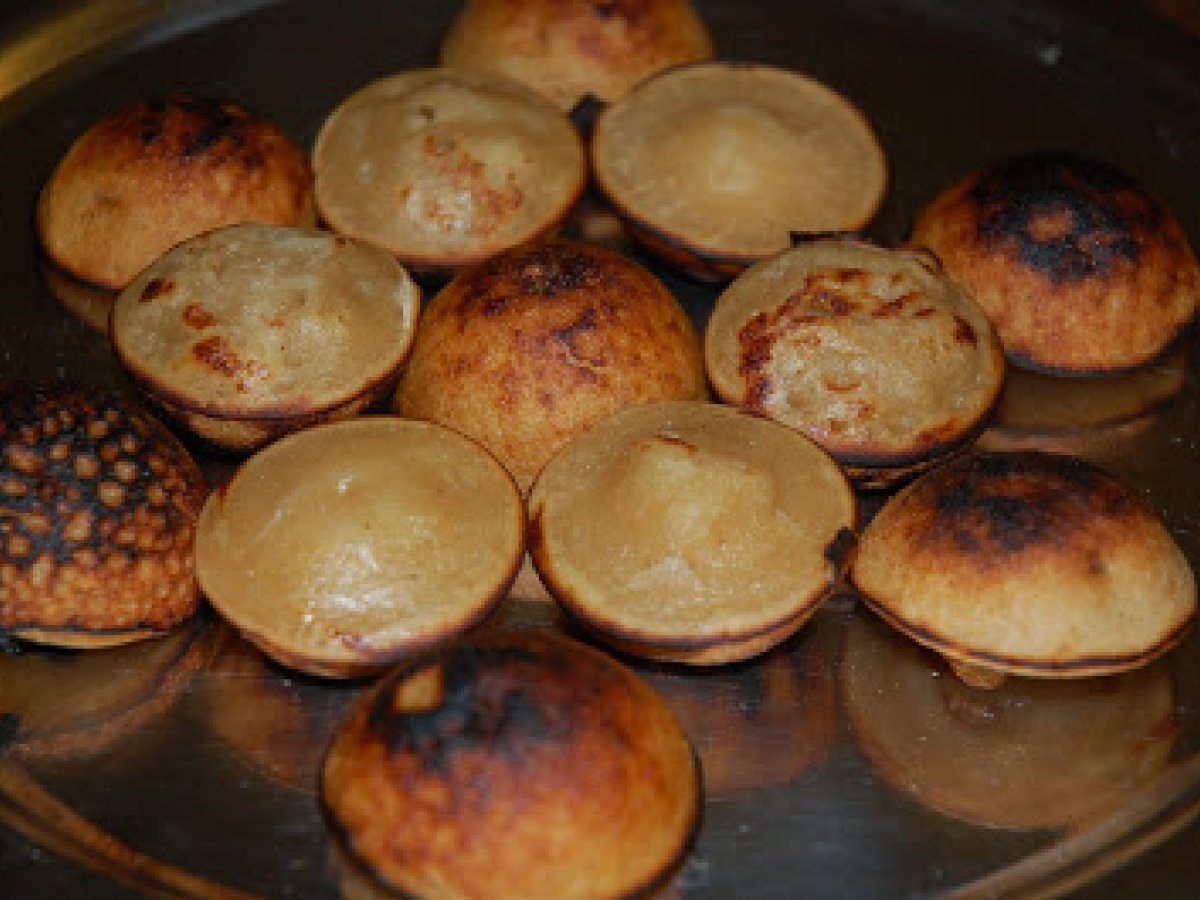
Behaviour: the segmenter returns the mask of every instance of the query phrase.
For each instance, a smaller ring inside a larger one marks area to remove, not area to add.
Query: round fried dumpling
[[[184,426],[212,444],[231,451],[248,451],[306,424],[352,415],[391,393],[414,340],[421,293],[405,270],[383,250],[323,231],[245,224],[215,230],[180,244],[143,271],[118,298],[112,315],[111,338],[118,360],[151,400]]]
[[[115,645],[164,634],[194,613],[200,600],[192,561],[196,520],[207,491],[201,471],[181,442],[138,403],[99,389],[66,383],[17,382],[0,389],[0,631],[53,646],[83,648]]]
[[[385,248],[416,273],[446,273],[559,229],[582,194],[588,177],[583,144],[568,117],[535,91],[498,76],[452,69],[424,69],[400,73],[370,84],[343,101],[323,122],[313,150],[318,211],[331,229]]]
[[[689,0],[636,0],[632,2],[596,2],[592,0],[467,0],[444,36],[439,56],[443,65],[496,73],[527,84],[567,111],[588,96],[604,101],[614,101],[647,76],[675,65],[712,58],[714,51],[709,30]]]
[[[1196,616],[1196,586],[1191,566],[1156,513],[1133,491],[1098,467],[1077,458],[1034,451],[974,453],[936,468],[890,499],[864,530],[851,573],[853,581],[872,609],[901,631],[946,656],[966,680],[984,685],[998,681],[1005,673],[1045,677],[1070,677],[1115,673],[1143,665],[1177,644]]]
[[[1016,364],[1040,370],[1073,374],[1116,372],[1141,366],[1161,354],[1194,318],[1200,299],[1200,266],[1182,228],[1168,209],[1127,175],[1105,162],[1063,153],[1038,153],[1004,160],[976,170],[935,198],[918,216],[910,241],[935,252],[950,275],[976,299],[996,328],[1008,356]]]
[[[617,252],[578,241],[557,239],[524,245],[467,270],[436,295],[426,309],[412,354],[395,396],[395,408],[401,415],[439,422],[473,437],[495,454],[526,491],[546,461],[568,441],[611,413],[631,405],[673,399],[700,399],[706,392],[698,336],[682,307],[661,282],[645,268]]]
[[[214,607],[249,640],[284,665],[319,675],[352,676],[377,672],[399,658],[449,640],[482,621],[503,596],[516,573],[524,548],[524,508],[514,483],[501,466],[477,444],[441,426],[391,417],[368,417],[307,428],[273,444],[246,460],[225,487],[213,492],[201,513],[195,559],[202,588]]]
[[[597,119],[591,144],[595,182],[634,235],[652,251],[696,277],[711,281],[731,277],[753,262],[785,249],[796,232],[815,233],[856,230],[867,224],[881,203],[887,181],[887,165],[883,150],[863,114],[838,92],[797,72],[762,65],[718,62],[682,66],[652,77],[606,109]]]
[[[1004,369],[1001,347],[981,310],[927,256],[848,240],[823,239],[804,243],[760,263],[740,275],[718,299],[705,332],[705,363],[712,386],[720,398],[801,430],[847,466],[854,480],[868,486],[893,482],[957,450],[978,435],[1002,388]]]
[[[315,223],[311,171],[304,149],[272,123],[233,102],[179,93],[123,106],[92,125],[73,144],[52,173],[38,199],[35,217],[39,241],[48,262],[46,273],[52,292],[66,307],[100,330],[106,330],[113,299],[144,267],[179,242],[215,228],[245,221],[294,227]]]
[[[855,522],[855,500],[837,463],[799,432],[735,409],[707,403],[682,401],[634,407],[606,419],[567,446],[543,470],[530,494],[531,555],[543,580],[567,611],[602,639],[632,654],[699,664],[727,663],[761,653],[795,633],[838,581]]]
[[[411,896],[582,898],[643,896],[665,883],[682,860],[698,822],[700,807],[699,769],[687,738],[664,702],[644,681],[606,654],[552,632],[522,631],[478,636],[399,667],[360,700],[333,739],[324,762],[319,794],[335,832],[355,859],[383,884]]]

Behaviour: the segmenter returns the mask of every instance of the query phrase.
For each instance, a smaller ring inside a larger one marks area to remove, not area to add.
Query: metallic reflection
[[[152,719],[165,713],[212,656],[214,628],[199,616],[164,637],[101,650],[77,651],[25,646],[17,653],[0,652],[0,722],[5,723],[0,741],[0,756],[28,761],[90,757],[108,750],[113,743],[142,729]]]
[[[1012,678],[995,690],[972,689],[953,677],[939,659],[870,617],[860,616],[848,629],[842,671],[845,708],[861,749],[885,783],[941,813],[984,826],[1012,829],[1084,830],[1117,813],[1158,782],[1171,767],[1177,731],[1174,687],[1166,660],[1118,676],[1065,680]]]

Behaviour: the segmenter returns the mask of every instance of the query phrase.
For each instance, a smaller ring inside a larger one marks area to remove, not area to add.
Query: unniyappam
[[[397,660],[451,640],[481,622],[507,592],[524,552],[525,511],[515,484],[500,464],[476,443],[442,426],[388,416],[370,416],[312,427],[292,434],[253,454],[205,504],[197,527],[196,564],[201,586],[214,608],[249,640],[281,664],[316,675],[348,677],[378,673]]]
[[[891,498],[863,531],[850,576],[869,606],[897,629],[942,654],[968,683],[996,684],[1007,674],[1041,677],[1076,677],[1117,673],[1147,664],[1180,641],[1196,617],[1196,585],[1191,566],[1156,512],[1128,486],[1095,465],[1078,458],[1035,451],[973,453],[935,468]]]
[[[319,795],[335,834],[364,869],[390,888],[414,895],[583,898],[643,895],[666,882],[681,863],[699,821],[700,772],[688,739],[665,703],[644,681],[607,654],[552,632],[528,631],[480,635],[398,667],[361,699],[333,739],[323,765]]]
[[[1168,208],[1130,176],[1107,162],[1074,154],[1049,152],[1016,156],[980,167],[941,193],[918,214],[910,240],[935,252],[949,273],[984,309],[1014,364],[1045,371],[1072,374],[1113,373],[1135,368],[1156,359],[1193,319],[1200,299],[1200,266],[1182,228]]]
[[[313,177],[305,151],[273,122],[229,100],[178,93],[128,104],[102,117],[76,139],[49,177],[37,200],[35,223],[50,291],[71,311],[98,330],[106,331],[113,298],[147,265],[178,242],[217,227],[245,221],[296,227],[314,224]]]
[[[633,407],[609,417],[570,443],[551,460],[536,481],[529,499],[530,553],[543,581],[569,614],[601,640],[633,655],[696,664],[718,664],[749,658],[777,645],[800,628],[839,580],[852,547],[857,505],[846,477],[830,457],[800,432],[734,408],[710,403],[679,401]]]
[[[353,415],[391,394],[414,341],[422,294],[409,275],[386,251],[358,241],[313,229],[239,223],[183,241],[143,270],[118,297],[112,311],[110,339],[117,359],[149,399],[180,425],[221,450],[244,454],[303,426]]]
[[[968,445],[981,432],[1002,388],[1005,368],[999,340],[979,307],[942,272],[929,254],[887,248],[856,240],[825,238],[805,242],[759,263],[740,275],[718,298],[704,334],[706,372],[719,398],[803,431],[840,461],[859,485],[880,487],[907,477]]]

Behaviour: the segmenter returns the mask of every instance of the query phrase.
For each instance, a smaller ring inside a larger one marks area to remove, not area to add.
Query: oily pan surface
[[[1194,43],[1114,6],[1084,10],[1061,1],[1011,12],[1002,5],[815,3],[799,17],[792,3],[702,3],[725,55],[798,66],[830,82],[862,104],[878,127],[897,175],[871,233],[892,240],[904,234],[913,210],[958,173],[1009,151],[1052,145],[1100,152],[1131,170],[1176,206],[1189,236],[1200,234],[1190,157],[1198,139]],[[72,376],[127,388],[101,341],[66,318],[41,290],[24,215],[55,158],[89,122],[151,83],[232,91],[248,104],[271,114],[302,140],[311,140],[322,114],[359,84],[397,68],[429,64],[453,5],[428,1],[402,4],[363,1],[338,8],[316,3],[281,4],[240,16],[251,4],[207,5],[230,18],[192,18],[192,5],[135,45],[120,43],[11,101],[0,112],[8,163],[0,174],[0,189],[13,211],[4,226],[9,248],[0,263],[8,289],[0,316],[8,339],[0,363],[4,376]],[[766,892],[804,883],[814,896],[900,892],[923,895],[946,891],[1024,860],[1041,865],[1055,834],[970,829],[914,809],[880,786],[853,749],[842,747],[830,762],[779,790],[711,806],[685,876],[688,896],[730,896],[756,878]],[[215,749],[183,703],[175,714],[87,769],[36,773],[62,798],[120,836],[141,850],[255,894],[274,895],[289,887],[316,895],[331,894],[337,881],[310,797],[272,789]],[[1133,442],[1108,447],[1104,461],[1147,495],[1195,559],[1200,485],[1182,475],[1197,457],[1195,396],[1190,389]],[[18,894],[45,895],[45,885],[88,885],[90,897],[129,895],[49,857],[24,854],[5,885]],[[1200,683],[1192,639],[1168,660],[1182,689],[1175,708],[1179,758],[1187,762],[1196,748],[1195,687]],[[109,803],[136,779],[143,808],[189,812],[183,824],[164,829],[158,816],[128,817]],[[804,656],[814,641],[838,637],[841,609],[836,603],[784,648]],[[1137,868],[1108,882],[1138,890],[1182,871],[1170,844],[1149,876]],[[668,274],[670,286],[702,323],[713,292]],[[1068,859],[1086,861],[1111,844],[1098,838],[1090,847],[1066,846],[1041,877]],[[756,670],[754,666],[718,673],[738,685]],[[180,827],[189,835],[186,858],[177,849]],[[188,690],[192,697],[206,691],[203,678]],[[925,848],[940,847],[936,868]],[[1085,26],[1085,13],[1107,27]]]

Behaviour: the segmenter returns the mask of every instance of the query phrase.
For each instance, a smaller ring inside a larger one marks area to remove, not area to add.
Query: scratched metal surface
[[[702,832],[673,889],[686,897],[874,897],[1061,893],[1184,896],[1200,874],[1193,817],[1200,802],[1200,639],[1196,635],[1141,677],[1041,691],[1017,685],[982,702],[945,685],[933,660],[890,637],[842,594],[793,640],[753,663],[701,672],[639,666],[681,714],[702,756],[709,787]],[[0,743],[20,728],[43,738],[0,754],[0,896],[241,896],[313,898],[368,895],[331,849],[311,790],[319,751],[359,685],[322,683],[278,670],[208,616],[160,647],[90,655],[30,651],[0,656]],[[893,168],[888,200],[870,231],[883,240],[901,239],[916,208],[951,179],[989,159],[1050,146],[1098,154],[1134,174],[1171,206],[1196,244],[1200,229],[1200,43],[1132,3],[899,0],[701,2],[723,55],[795,66],[826,81],[859,102],[878,129]],[[294,0],[288,3],[98,0],[0,7],[0,377],[71,377],[127,388],[104,343],[49,302],[38,274],[29,217],[38,188],[70,141],[95,119],[126,101],[175,88],[228,96],[266,113],[306,143],[337,100],[375,76],[432,63],[440,34],[456,5],[442,0]],[[1076,436],[1075,446],[1124,477],[1158,507],[1192,560],[1200,562],[1200,433],[1193,357],[1181,396],[1135,428]],[[658,270],[701,324],[715,291]],[[511,603],[499,615],[519,625],[550,620],[547,611]],[[227,467],[205,460],[217,478]]]

